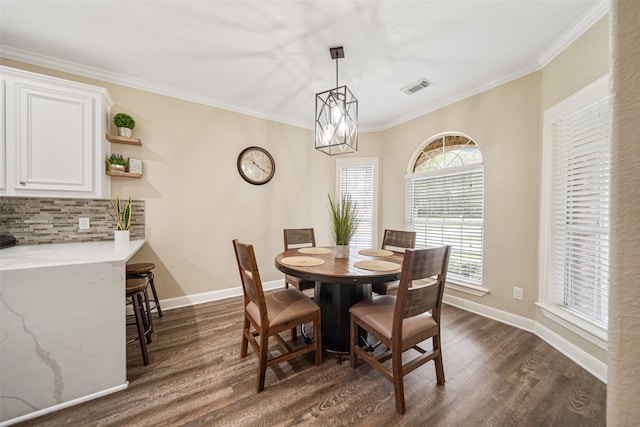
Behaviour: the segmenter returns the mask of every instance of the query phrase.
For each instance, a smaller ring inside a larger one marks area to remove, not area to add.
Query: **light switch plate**
[[[89,230],[90,228],[90,218],[79,218],[79,229],[82,230]]]
[[[513,298],[517,300],[523,300],[523,288],[515,287],[513,287]]]

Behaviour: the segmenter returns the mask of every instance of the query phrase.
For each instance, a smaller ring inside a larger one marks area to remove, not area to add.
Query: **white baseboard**
[[[445,303],[465,310],[518,328],[530,332],[535,333],[535,321],[530,319],[497,309],[454,296],[445,294],[443,300]]]
[[[539,323],[536,323],[536,328],[534,333],[539,337],[555,348],[604,383],[607,384],[607,364],[599,360],[554,332]]]
[[[459,308],[518,328],[533,333],[556,349],[604,383],[607,384],[607,366],[606,364],[559,335],[535,321],[530,319],[454,296],[445,294],[443,300],[445,303]]]
[[[213,301],[221,300],[233,297],[242,296],[242,287],[238,287],[225,289],[180,297],[160,300],[162,310],[169,310],[187,306],[190,306]],[[263,289],[266,291],[280,288],[284,288],[284,279],[267,282],[263,282]]]
[[[113,393],[123,390],[128,388],[128,380],[126,383],[78,398],[59,404],[55,405],[20,416],[6,421],[0,422],[0,427],[8,426],[22,422],[48,414],[66,408]]]

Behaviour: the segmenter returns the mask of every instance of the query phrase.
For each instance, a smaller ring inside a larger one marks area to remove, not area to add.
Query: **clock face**
[[[275,171],[275,163],[272,157],[265,149],[258,147],[248,147],[242,151],[238,157],[237,166],[239,172],[243,179],[252,184],[257,185],[261,185],[267,183],[273,178]]]

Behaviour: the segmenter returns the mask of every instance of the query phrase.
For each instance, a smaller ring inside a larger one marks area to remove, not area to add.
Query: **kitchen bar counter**
[[[145,240],[136,240],[122,244],[116,244],[112,241],[62,243],[16,246],[0,250],[0,271],[72,265],[86,264],[100,262],[126,261],[144,245]]]
[[[112,241],[14,246],[0,251],[0,366],[0,426],[11,424],[127,388],[126,369],[125,293],[126,263],[144,244],[144,239],[123,244]]]

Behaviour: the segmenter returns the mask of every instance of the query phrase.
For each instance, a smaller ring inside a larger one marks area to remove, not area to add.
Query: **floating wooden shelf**
[[[106,171],[106,174],[110,176],[116,177],[135,178],[142,178],[141,174],[125,172],[116,171],[110,170],[112,171]]]
[[[141,146],[142,144],[141,140],[138,138],[133,138],[106,134],[105,136],[107,140],[113,143],[117,143],[124,144]]]

